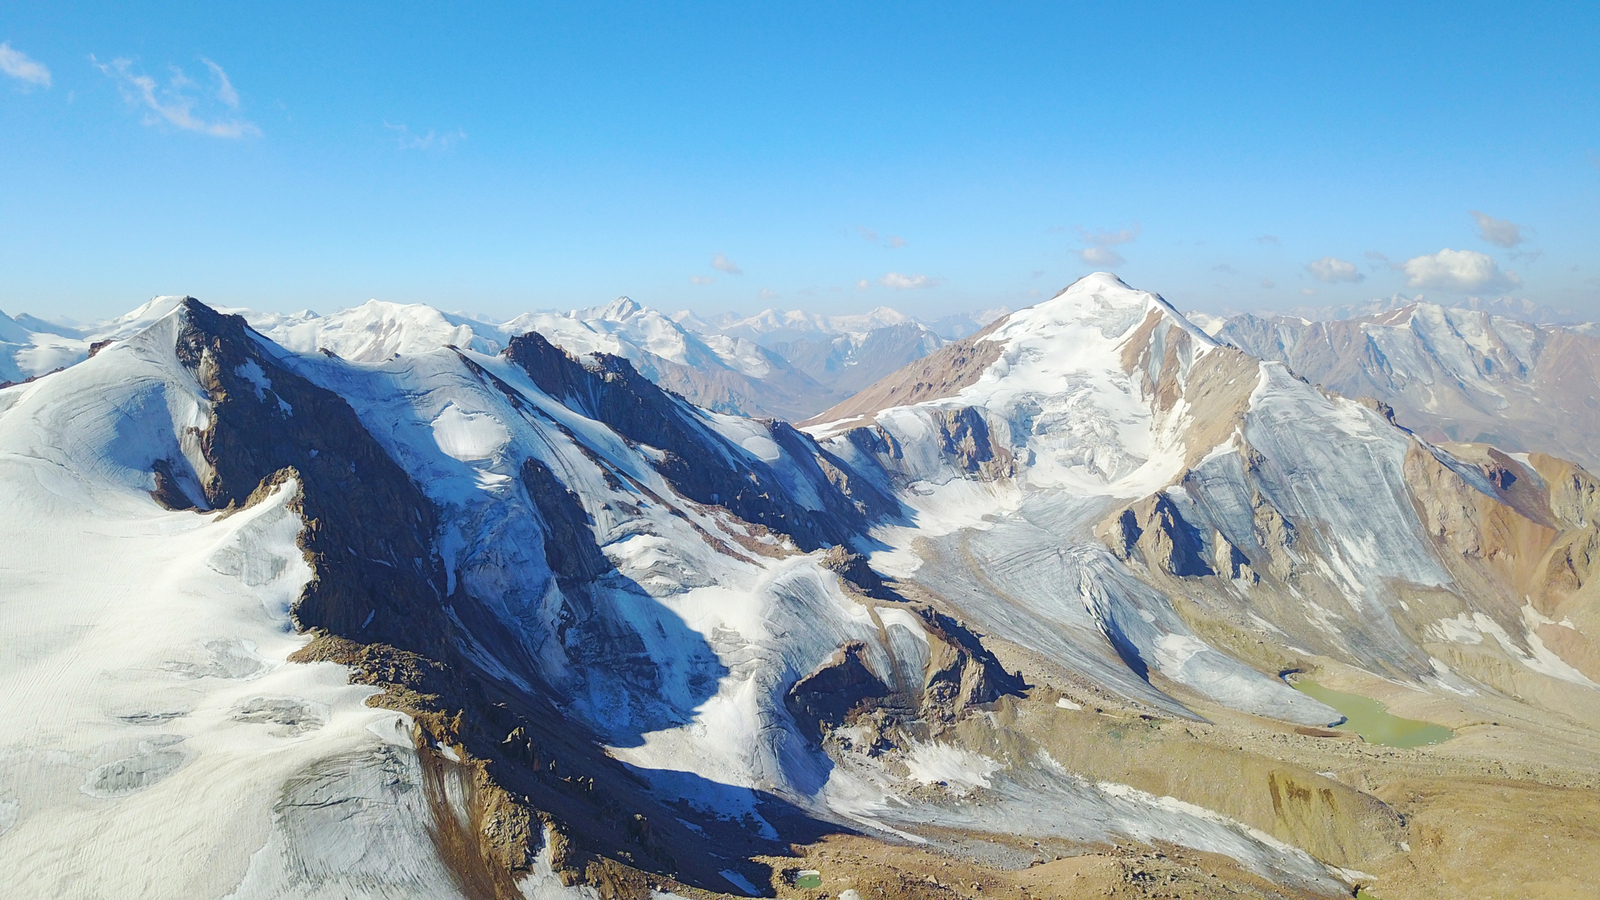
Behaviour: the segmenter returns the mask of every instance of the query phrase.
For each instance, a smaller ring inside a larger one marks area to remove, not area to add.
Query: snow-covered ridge
[[[180,296],[158,296],[123,316],[82,327],[63,326],[29,317],[11,318],[0,312],[0,382],[17,382],[32,377],[38,377],[76,364],[87,358],[95,344],[129,337],[148,327],[173,311],[185,299]]]
[[[612,354],[628,359],[649,378],[707,408],[722,412],[799,420],[813,414],[910,361],[936,350],[946,339],[913,318],[885,307],[860,315],[829,316],[770,310],[754,317],[720,316],[707,320],[686,312],[669,316],[624,296],[591,308],[525,313],[504,322],[423,305],[373,301],[324,315],[314,312],[281,313],[234,309],[266,336],[299,352],[326,351],[355,362],[372,363],[450,345],[495,353],[516,336],[535,330],[574,355]],[[173,307],[182,297],[159,297],[125,317],[81,327],[56,325],[25,316],[14,319],[0,315],[0,381],[19,381],[83,361],[95,342],[122,337]],[[946,323],[939,331],[965,334],[973,326]],[[992,319],[996,311],[955,318],[964,322]]]

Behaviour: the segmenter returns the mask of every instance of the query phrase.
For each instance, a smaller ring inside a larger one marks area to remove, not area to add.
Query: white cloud
[[[1279,246],[1281,243],[1279,238],[1274,235],[1268,234],[1257,237],[1257,242],[1266,245]]]
[[[1300,289],[1300,293],[1304,296],[1309,297],[1313,296],[1317,293],[1317,289],[1307,287]]]
[[[108,64],[101,64],[91,55],[90,60],[93,65],[116,82],[125,99],[132,105],[144,107],[147,111],[144,122],[147,126],[164,122],[178,128],[224,138],[236,138],[259,135],[261,130],[255,125],[230,113],[209,118],[196,114],[196,108],[207,105],[196,90],[199,86],[174,65],[167,86],[161,86],[150,76],[134,73],[132,61],[125,58],[114,59]],[[224,105],[236,110],[239,96],[221,67],[206,59],[216,82],[215,98]]]
[[[855,289],[859,291],[866,290],[871,286],[868,279],[863,278],[856,282]]]
[[[1521,244],[1524,240],[1519,226],[1509,221],[1496,218],[1477,210],[1472,210],[1468,213],[1475,219],[1481,239],[1500,247],[1511,248]]]
[[[1136,225],[1132,229],[1127,228],[1116,231],[1104,231],[1092,232],[1083,228],[1077,228],[1082,241],[1089,246],[1074,252],[1086,263],[1094,266],[1113,267],[1121,265],[1125,260],[1121,254],[1110,248],[1136,240],[1141,232],[1140,226]]]
[[[688,277],[691,284],[700,285],[708,285],[714,283],[716,279],[712,276],[692,275]]]
[[[1268,279],[1262,279],[1260,282],[1260,288],[1270,290],[1275,288],[1275,283]]]
[[[1318,280],[1328,284],[1343,282],[1357,283],[1364,280],[1365,276],[1360,273],[1355,263],[1329,256],[1307,263],[1305,268]]]
[[[32,85],[48,88],[52,86],[52,77],[48,68],[20,51],[16,50],[7,43],[0,43],[0,71],[11,77]]]
[[[384,124],[387,129],[398,132],[397,144],[402,149],[412,149],[426,151],[435,149],[448,150],[467,138],[463,130],[458,129],[454,131],[439,133],[432,129],[422,134],[414,134],[406,124],[393,125],[385,121]]]
[[[1123,256],[1115,250],[1103,247],[1089,247],[1075,252],[1086,263],[1092,265],[1114,267],[1120,265],[1125,261]]]
[[[711,267],[719,271],[734,275],[743,275],[742,269],[724,253],[719,252],[714,255],[711,263]]]
[[[775,299],[779,296],[777,292],[769,288],[762,288],[759,293],[759,299],[763,301],[767,301]]]
[[[1508,271],[1502,272],[1496,262],[1487,255],[1473,251],[1458,251],[1446,248],[1435,254],[1419,256],[1408,260],[1398,267],[1406,273],[1408,287],[1464,292],[1512,288],[1521,284],[1521,279],[1516,273]]]
[[[898,290],[928,288],[938,286],[939,278],[918,274],[906,274],[895,272],[888,272],[877,281],[883,286]]]

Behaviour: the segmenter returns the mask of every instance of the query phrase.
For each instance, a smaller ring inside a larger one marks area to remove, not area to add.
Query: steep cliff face
[[[774,849],[775,834],[742,832],[716,823],[733,807],[782,822],[788,838],[812,834],[827,811],[808,775],[826,760],[818,731],[853,706],[889,696],[868,690],[843,708],[805,669],[826,672],[828,654],[841,653],[895,679],[895,697],[913,697],[908,725],[928,717],[951,723],[1015,686],[980,646],[923,620],[899,617],[892,626],[860,620],[856,587],[883,594],[875,573],[843,547],[899,506],[889,495],[785,423],[727,419],[691,406],[639,375],[625,359],[600,355],[583,363],[533,334],[514,339],[498,359],[458,348],[356,366],[332,356],[294,358],[294,373],[261,360],[267,382],[284,384],[285,403],[303,403],[310,422],[356,420],[409,484],[423,485],[438,583],[434,601],[439,628],[382,640],[334,622],[299,658],[345,663],[418,722],[418,749],[426,763],[438,747],[453,748],[451,760],[430,762],[442,775],[471,782],[469,814],[441,832],[453,870],[498,897],[536,874],[546,841],[564,878],[612,890],[644,871],[713,887],[730,883],[709,847],[744,858]],[[727,710],[758,738],[752,746],[732,747],[691,727],[694,709],[724,696],[754,707]],[[321,413],[315,384],[337,387],[358,413]],[[733,783],[718,788],[695,775],[626,774],[618,758],[642,774],[667,768],[693,773],[705,766]],[[704,596],[725,598],[730,590],[752,593],[707,622]],[[803,616],[779,636],[767,637],[749,623]],[[296,456],[343,465],[347,450],[324,447]],[[236,356],[226,336],[195,358]],[[255,425],[235,412],[211,431]],[[709,745],[698,762],[683,757],[684,743]],[[724,686],[732,657],[742,661],[735,687]],[[700,812],[668,814],[671,801]],[[773,565],[787,571],[764,589]],[[240,323],[207,320],[212,331]]]
[[[189,298],[177,310],[181,321],[174,352],[179,362],[192,372],[210,401],[211,422],[198,434],[197,446],[207,465],[199,479],[207,508],[241,507],[276,483],[292,479],[300,485],[299,507],[308,522],[301,542],[317,575],[294,609],[300,625],[386,642],[419,635],[442,636],[444,629],[442,598],[445,579],[431,545],[438,521],[431,503],[373,439],[345,400],[281,366],[240,317],[223,315]]]

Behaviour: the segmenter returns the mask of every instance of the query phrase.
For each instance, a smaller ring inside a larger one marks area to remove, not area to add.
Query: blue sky
[[[215,304],[326,311],[373,297],[495,314],[597,304],[621,294],[667,309],[754,310],[774,306],[842,313],[886,304],[920,315],[1030,302],[1095,269],[1108,269],[1187,308],[1277,308],[1348,303],[1399,292],[1447,299],[1508,294],[1600,316],[1600,4],[1146,4],[1131,12],[1112,4],[478,4],[468,12],[422,4],[275,5],[10,3],[0,15],[0,310],[85,318],[121,312],[158,293],[190,293]]]

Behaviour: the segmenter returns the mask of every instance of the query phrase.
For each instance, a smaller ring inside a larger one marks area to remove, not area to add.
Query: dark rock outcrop
[[[949,722],[970,707],[994,702],[1004,695],[1022,696],[1029,687],[1020,673],[1008,673],[990,650],[983,645],[980,637],[963,623],[928,606],[916,610],[931,632],[929,663],[923,688],[922,707],[924,717]]]
[[[1197,577],[1216,574],[1206,558],[1204,538],[1192,524],[1185,520],[1175,504],[1164,494],[1153,495],[1123,510],[1097,530],[1115,555],[1125,561],[1138,552],[1147,564],[1179,577]]]
[[[241,317],[220,314],[191,298],[182,303],[183,325],[177,336],[175,354],[210,396],[213,418],[196,442],[210,469],[200,483],[211,508],[242,507],[262,492],[293,478],[299,485],[298,505],[307,525],[299,540],[315,574],[293,609],[297,623],[367,640],[384,640],[402,646],[415,645],[417,635],[446,635],[443,613],[444,572],[431,547],[438,517],[430,501],[367,431],[347,401],[279,364]]]
[[[577,495],[558,480],[549,467],[537,458],[528,457],[521,468],[521,479],[545,526],[544,554],[551,570],[568,587],[594,580],[612,567],[594,540],[590,518]]]
[[[852,642],[838,649],[830,659],[796,682],[786,694],[785,701],[788,710],[801,730],[814,742],[820,743],[827,731],[844,723],[851,712],[857,709],[867,701],[886,698],[891,692],[882,680],[869,669],[862,658],[865,646],[859,642]]]
[[[352,681],[381,689],[369,702],[409,714],[435,820],[430,827],[439,853],[466,895],[478,900],[520,898],[517,885],[549,831],[554,864],[565,882],[595,885],[603,896],[648,896],[652,885],[728,888],[718,853],[747,858],[782,849],[738,824],[709,819],[696,826],[684,824],[683,811],[663,805],[646,784],[605,752],[603,738],[563,712],[557,694],[515,650],[518,638],[460,587],[447,596],[445,572],[434,547],[440,516],[429,499],[373,438],[346,401],[287,367],[239,317],[222,315],[191,299],[183,303],[175,354],[209,396],[213,418],[194,440],[210,471],[202,478],[166,460],[155,467],[158,496],[169,507],[245,508],[293,481],[297,489],[289,504],[306,522],[298,540],[313,574],[293,610],[296,625],[316,636],[293,660],[330,661],[350,667]],[[531,457],[521,469],[521,481],[546,527],[546,560],[570,600],[584,605],[594,584],[614,571],[596,544],[581,502],[546,465]],[[591,635],[616,677],[639,679],[626,662],[643,651],[634,632]],[[791,839],[814,841],[823,827],[777,798],[768,798],[762,813]],[[618,421],[641,410],[593,383],[591,375],[574,363],[565,373]],[[491,648],[498,666],[514,670],[515,680],[484,669],[464,647]],[[445,800],[448,783],[465,784],[467,816],[463,822]],[[203,498],[189,497],[181,486],[192,481]]]

